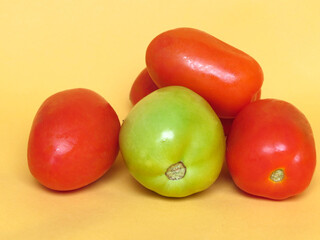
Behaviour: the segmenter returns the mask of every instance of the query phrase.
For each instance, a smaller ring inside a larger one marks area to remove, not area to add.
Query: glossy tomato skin
[[[225,139],[222,127],[219,119],[210,106],[201,96],[186,88],[178,86],[170,86],[155,91],[144,98],[134,106],[122,125],[119,138],[120,144],[120,149],[125,162],[132,176],[140,183],[147,188],[161,195],[169,197],[184,197],[207,189],[217,178],[221,170],[225,157]]]
[[[146,62],[149,74],[158,87],[177,85],[186,87],[194,91],[206,99],[220,118],[234,118],[239,111],[246,105],[254,100],[263,82],[263,73],[261,68],[257,62],[251,57],[245,53],[229,45],[206,33],[192,28],[178,28],[163,33],[154,38],[148,46],[146,54]]]
[[[227,164],[231,175],[236,185],[245,192],[258,196],[278,200],[284,199],[299,194],[307,188],[312,178],[316,163],[316,157],[315,144],[311,127],[306,118],[297,108],[287,102],[273,99],[266,99],[257,101],[248,105],[238,114],[233,123],[228,137],[227,146]]]
[[[143,69],[134,82],[131,88],[129,97],[132,104],[134,105],[141,100],[141,99],[149,94],[154,91],[158,89],[158,88],[152,80],[146,68],[144,69]]]
[[[34,119],[29,138],[28,147],[28,163],[30,171],[35,178],[43,185],[50,189],[64,191],[77,189],[87,185],[97,180],[109,169],[115,160],[119,150],[118,141],[118,136],[120,129],[120,123],[116,113],[107,101],[95,92],[85,89],[72,89],[57,93],[49,97],[41,106]]]

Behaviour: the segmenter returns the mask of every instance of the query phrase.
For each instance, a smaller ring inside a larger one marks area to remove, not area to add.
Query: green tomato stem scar
[[[184,164],[180,161],[176,163],[171,165],[167,170],[165,174],[167,176],[169,180],[177,180],[181,179],[185,176],[186,172],[186,168]]]
[[[285,175],[283,169],[277,169],[271,173],[270,178],[273,182],[280,182],[284,179]]]

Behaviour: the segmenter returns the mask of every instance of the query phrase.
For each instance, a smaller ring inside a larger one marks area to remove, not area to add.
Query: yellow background
[[[146,47],[153,37],[166,30],[183,26],[201,29],[250,54],[261,64],[265,77],[262,93],[263,98],[279,98],[293,103],[307,116],[313,129],[318,152],[320,148],[320,90],[320,1],[280,0],[265,1],[253,0],[232,1],[220,0],[134,0],[82,0],[28,1],[0,0],[0,215],[0,239],[198,239],[320,239],[320,179],[318,166],[310,186],[302,195],[280,202],[250,197],[240,192],[233,184],[225,169],[216,183],[205,192],[183,199],[170,199],[161,197],[141,187],[129,174],[120,155],[112,169],[99,181],[83,189],[67,193],[59,193],[47,190],[39,185],[29,173],[26,156],[28,135],[34,115],[42,102],[53,93],[70,88],[82,87],[92,89],[106,98],[117,112],[121,120],[125,118],[131,107],[128,98],[130,87],[135,78],[145,65],[144,58]]]

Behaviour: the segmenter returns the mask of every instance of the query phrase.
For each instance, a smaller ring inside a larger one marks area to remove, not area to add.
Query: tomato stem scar
[[[281,182],[284,178],[285,175],[283,169],[277,169],[271,173],[270,178],[273,182]]]
[[[168,168],[165,174],[168,178],[170,180],[177,180],[181,179],[185,176],[186,172],[186,168],[182,161],[176,162],[178,163],[173,164],[169,167]]]

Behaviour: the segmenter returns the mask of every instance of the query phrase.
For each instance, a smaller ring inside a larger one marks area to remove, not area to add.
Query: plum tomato
[[[149,45],[146,52],[146,63],[148,71],[152,79],[158,87],[172,86],[175,85],[187,87],[200,95],[206,99],[220,118],[234,118],[243,107],[256,99],[263,82],[263,73],[261,68],[257,61],[245,53],[210,35],[202,31],[190,28],[177,28],[160,34],[153,39]]]
[[[309,185],[313,175],[316,163],[316,154],[314,138],[311,127],[307,119],[298,109],[288,102],[274,99],[266,99],[257,101],[248,105],[238,114],[233,123],[227,141],[227,152],[226,156],[228,168],[235,184],[244,191],[250,194],[271,199],[280,200],[296,195],[304,191]]]
[[[43,185],[50,189],[64,191],[77,189],[87,185],[99,179],[111,166],[115,160],[119,150],[118,139],[120,128],[120,123],[117,115],[108,102],[102,97],[93,91],[86,89],[70,89],[54,94],[44,101],[37,113],[34,119],[29,137],[28,148],[28,163],[30,171],[35,178]]]
[[[151,78],[146,68],[142,70],[142,71],[138,76],[134,82],[131,88],[129,97],[132,104],[133,105],[134,105],[144,97],[151,93],[152,92],[158,89],[158,88],[154,83]]]
[[[133,177],[145,187],[161,195],[171,197],[184,197],[207,189],[217,178],[221,170],[225,156],[225,139],[221,122],[210,106],[201,96],[186,88],[178,86],[172,86],[159,89],[153,92],[141,100],[134,106],[121,127],[119,140],[121,153],[128,168]]]

